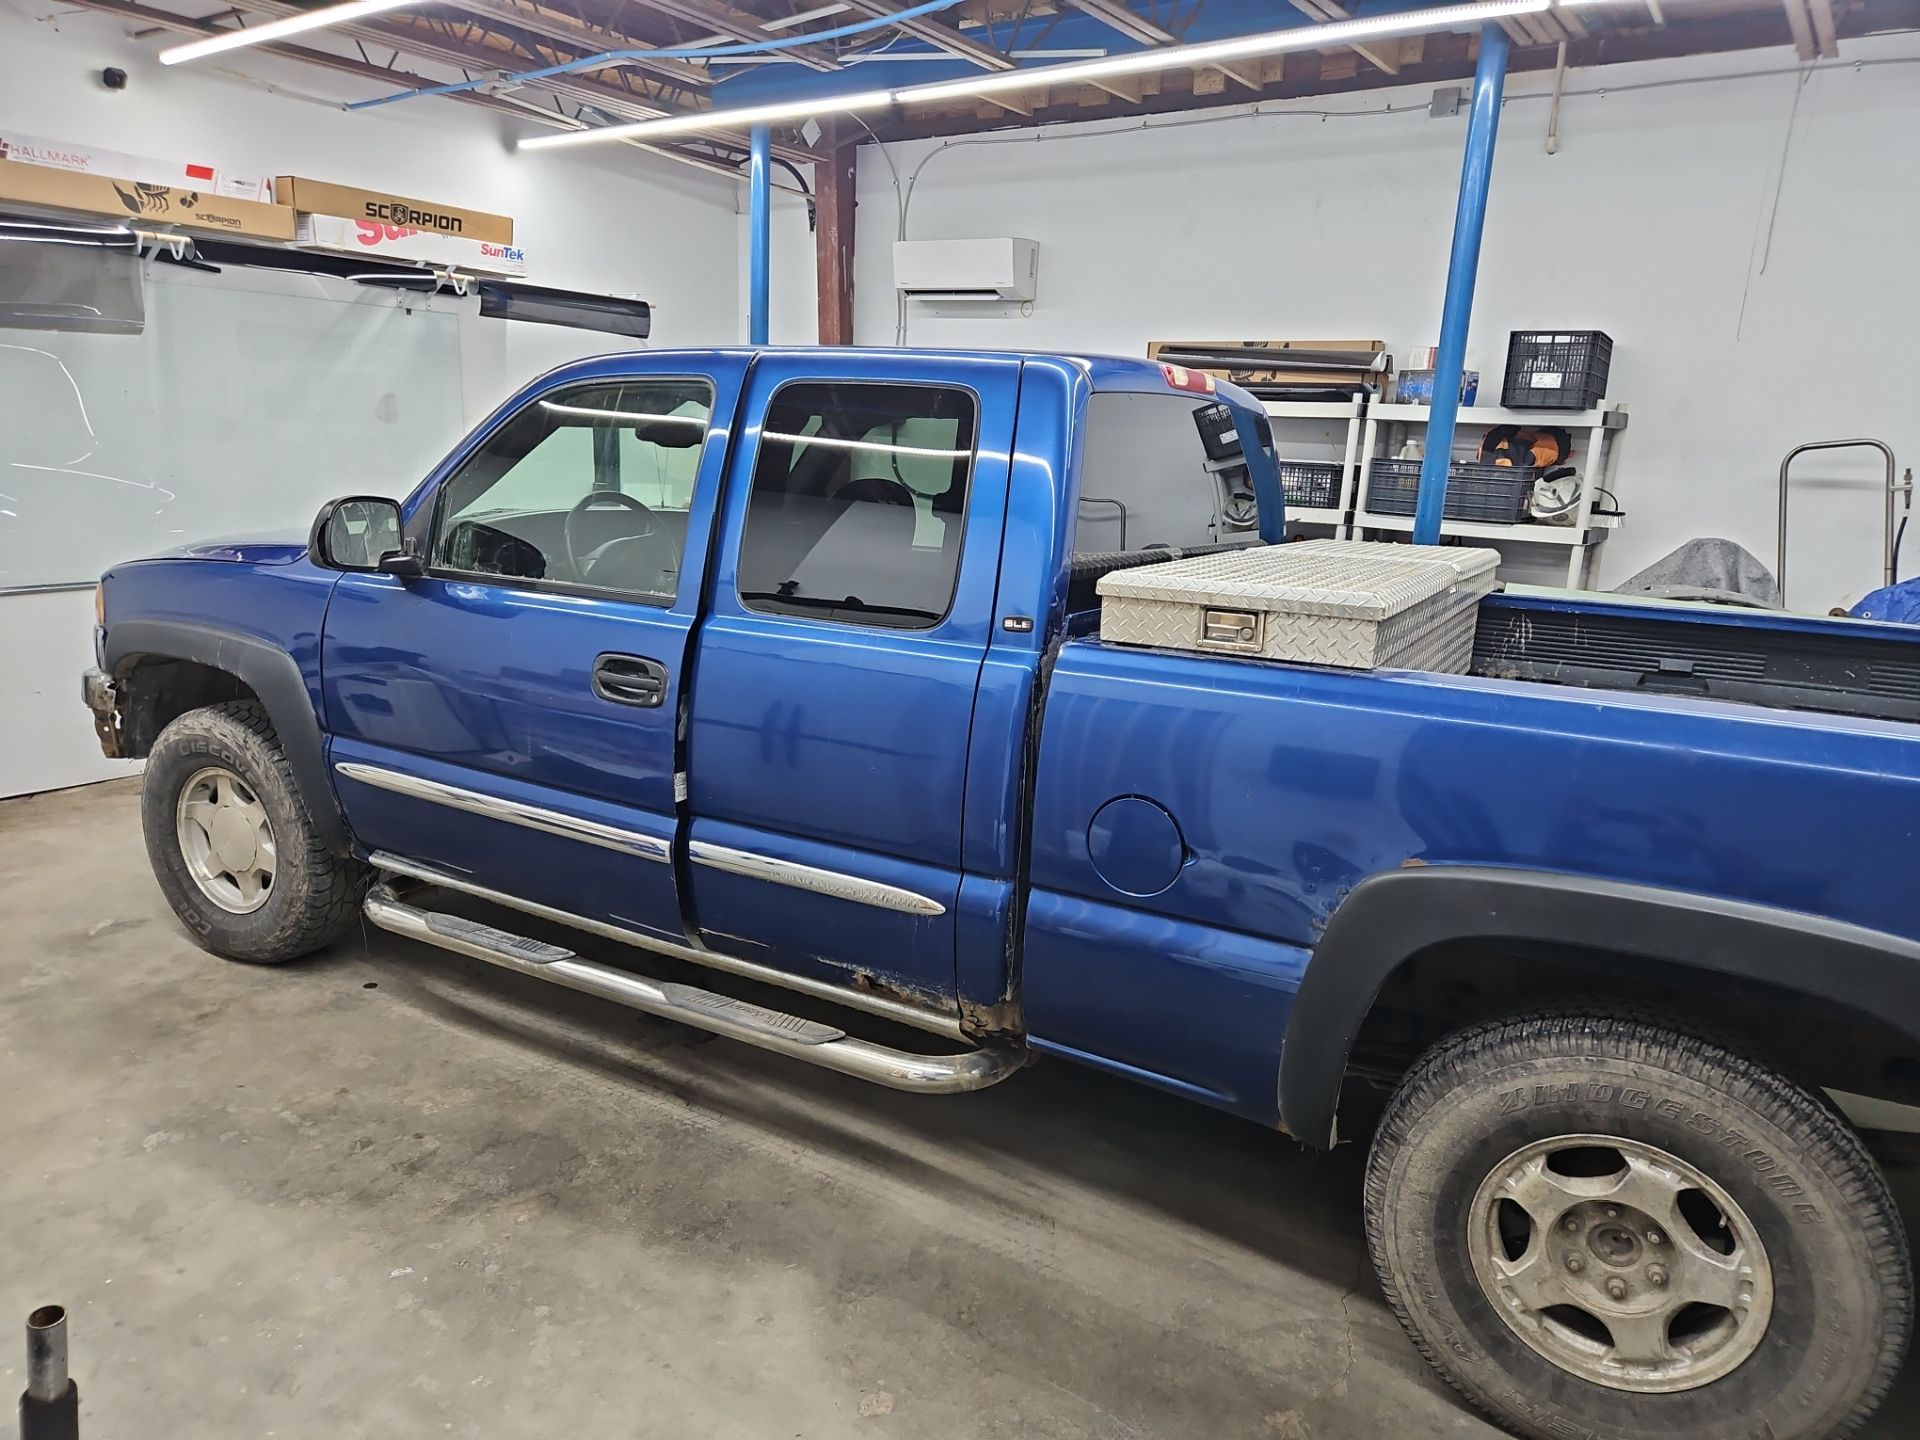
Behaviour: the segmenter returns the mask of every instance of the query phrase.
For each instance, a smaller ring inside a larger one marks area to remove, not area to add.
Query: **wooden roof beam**
[[[1812,23],[1818,55],[1823,58],[1835,58],[1838,54],[1836,21],[1832,0],[1806,0]]]
[[[1010,56],[989,47],[930,17],[925,16],[901,22],[899,28],[904,32],[989,71],[1002,72],[1018,68],[1017,64]],[[1027,101],[1014,99],[1004,93],[981,95],[982,100],[1003,110],[1026,117],[1033,115],[1034,106]],[[885,0],[849,0],[850,9],[873,18],[885,18],[895,13],[894,7]]]
[[[764,19],[715,0],[637,0],[648,8],[742,42],[759,43],[775,37],[763,28]],[[786,55],[813,69],[824,72],[841,70],[839,62],[813,45],[786,50]]]
[[[1817,43],[1813,32],[1811,16],[1804,0],[1783,0],[1783,6],[1798,58],[1804,61],[1814,59],[1817,53]]]
[[[1290,0],[1295,8],[1318,24],[1353,18],[1337,0]],[[1357,43],[1345,47],[1358,54],[1376,68],[1390,75],[1398,75],[1400,67],[1396,49],[1385,49],[1372,43]]]
[[[332,28],[330,32],[398,50],[468,71],[499,71],[510,57],[500,51],[486,51],[459,44],[419,27],[359,21]],[[558,75],[536,83],[576,103],[591,106],[623,120],[640,120],[699,113],[687,107],[674,106],[653,97],[632,93],[618,86]],[[306,13],[304,8],[282,0],[236,0],[239,8],[274,17]],[[795,163],[811,163],[816,157],[804,147],[776,144],[774,150]],[[737,146],[740,137],[718,126],[713,132],[699,132]]]
[[[452,8],[579,48],[585,56],[619,48],[644,48],[644,43],[614,32],[596,30],[535,4],[520,4],[513,0],[448,0]],[[712,77],[706,69],[681,60],[663,59],[624,62],[685,87],[696,88],[712,84]]]
[[[262,52],[327,70],[384,83],[401,83],[424,86],[434,82],[423,76],[382,67],[350,57],[286,42],[268,42],[257,47]],[[167,29],[196,37],[224,34],[230,28],[211,21],[156,9],[133,0],[71,0],[77,7],[114,15],[150,28]],[[564,129],[585,129],[585,124],[545,108],[473,91],[456,93],[446,97],[478,107],[530,119]],[[626,141],[636,148],[738,180],[739,172],[716,160],[662,144]]]
[[[1111,28],[1142,44],[1156,46],[1179,43],[1179,36],[1128,8],[1121,0],[1065,0],[1072,6],[1103,21]],[[1250,65],[1222,64],[1210,67],[1245,87],[1258,91],[1262,88],[1258,64]]]

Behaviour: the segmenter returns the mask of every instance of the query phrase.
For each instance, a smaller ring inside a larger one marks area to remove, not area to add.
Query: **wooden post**
[[[853,343],[853,289],[856,159],[857,146],[845,137],[844,127],[838,127],[823,137],[825,160],[814,167],[816,195],[816,242],[819,344],[826,345],[849,345]]]

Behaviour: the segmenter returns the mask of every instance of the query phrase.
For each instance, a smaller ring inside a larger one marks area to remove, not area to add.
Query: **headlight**
[[[95,607],[96,625],[105,626],[105,611],[104,582],[96,584],[94,597]]]

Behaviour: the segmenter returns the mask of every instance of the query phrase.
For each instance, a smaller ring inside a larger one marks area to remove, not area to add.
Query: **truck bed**
[[[1572,687],[1716,699],[1783,709],[1912,722],[1920,721],[1920,628],[1687,602],[1517,587],[1481,602],[1470,674]],[[1215,545],[1075,555],[1070,566],[1068,611],[1083,618],[1072,633],[1091,633],[1090,613],[1098,613],[1098,579],[1119,570],[1243,547]]]
[[[1920,813],[1920,726],[1868,716],[1816,715],[1695,695],[1608,691],[1471,674],[1348,670],[1113,645],[1087,636],[1060,646],[1045,700],[1032,819],[1033,849],[1025,942],[1025,996],[1033,1035],[1071,1051],[1111,1056],[1247,1114],[1261,1103],[1289,1001],[1317,938],[1345,897],[1366,878],[1411,866],[1504,866],[1785,908],[1920,941],[1920,917],[1909,875],[1915,813]],[[1181,859],[1171,883],[1138,884],[1113,864],[1172,853]],[[1530,608],[1506,599],[1489,607],[1502,618]]]
[[[1483,602],[1475,637],[1472,673],[1493,678],[1530,680],[1584,688],[1721,699],[1775,708],[1920,722],[1920,632],[1910,627],[1638,598],[1604,597],[1545,591],[1511,591]]]

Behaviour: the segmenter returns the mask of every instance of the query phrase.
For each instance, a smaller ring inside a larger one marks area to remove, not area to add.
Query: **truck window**
[[[738,588],[744,606],[764,613],[799,614],[891,628],[929,628],[945,617],[954,593],[977,426],[977,400],[958,388],[859,382],[803,382],[786,385],[773,394],[764,422],[740,548]]]
[[[1088,401],[1074,546],[1076,553],[1135,550],[1158,546],[1189,546],[1252,538],[1255,519],[1244,469],[1235,457],[1210,455],[1204,423],[1216,402],[1189,395],[1098,391]]]
[[[706,381],[650,379],[590,384],[535,399],[503,424],[441,489],[432,554],[435,571],[584,586],[647,598],[670,599],[676,589],[687,520],[711,410],[712,390]]]

